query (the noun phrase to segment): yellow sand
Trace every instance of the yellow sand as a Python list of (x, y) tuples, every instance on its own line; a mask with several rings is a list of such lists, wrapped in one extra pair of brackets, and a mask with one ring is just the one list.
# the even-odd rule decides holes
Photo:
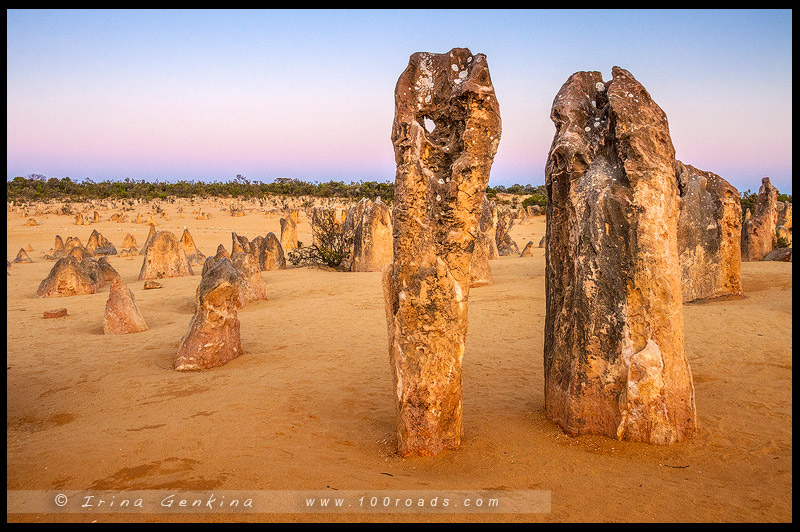
[[(463, 373), (465, 439), (461, 449), (434, 457), (401, 459), (395, 452), (394, 409), (380, 273), (345, 273), (309, 268), (263, 272), (270, 300), (251, 303), (239, 311), (243, 356), (220, 368), (191, 374), (170, 370), (178, 345), (191, 319), (199, 276), (161, 280), (164, 289), (145, 291), (137, 278), (143, 258), (109, 258), (134, 294), (150, 330), (136, 334), (109, 337), (101, 331), (108, 286), (95, 295), (36, 300), (35, 291), (55, 263), (40, 258), (53, 244), (55, 235), (79, 237), (84, 244), (95, 227), (120, 249), (126, 231), (135, 235), (141, 249), (148, 226), (107, 221), (112, 211), (100, 210), (101, 223), (76, 227), (73, 216), (36, 216), (39, 226), (24, 226), (28, 218), (8, 212), (7, 258), (31, 243), (33, 264), (15, 264), (7, 281), (7, 490), (93, 489), (298, 490), (464, 490), (480, 489), (551, 490), (553, 510), (548, 514), (342, 514), (91, 514), (8, 515), (9, 520), (60, 521), (305, 520), (496, 521), (792, 521), (792, 282), (791, 263), (743, 263), (744, 299), (685, 305), (685, 345), (694, 378), (699, 429), (695, 440), (666, 447), (621, 442), (601, 437), (567, 437), (543, 413), (544, 250), (536, 246), (533, 258), (504, 257), (490, 263), (496, 284), (470, 291), (469, 330)], [(240, 218), (212, 209), (212, 219), (198, 222), (187, 208), (183, 220), (170, 204), (170, 222), (156, 216), (159, 227), (180, 234), (186, 224), (201, 251), (210, 256), (221, 242), (230, 251), (232, 229), (250, 238), (279, 230), (279, 216), (252, 212)], [(544, 232), (544, 216), (514, 227), (511, 233), (521, 250), (530, 239), (537, 245)], [(311, 243), (309, 221), (301, 215), (298, 239)], [(44, 310), (67, 307), (67, 318), (44, 320)]]

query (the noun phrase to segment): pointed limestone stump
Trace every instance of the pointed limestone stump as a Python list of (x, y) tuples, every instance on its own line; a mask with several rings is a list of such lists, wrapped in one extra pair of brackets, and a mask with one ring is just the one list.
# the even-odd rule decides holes
[(491, 245), (492, 241), (486, 233), (478, 232), (474, 241), (474, 248), (470, 264), (470, 287), (474, 288), (493, 285), (494, 282), (489, 263), (489, 258), (491, 251)]
[(24, 248), (20, 248), (20, 249), (16, 257), (12, 262), (13, 263), (32, 263), (33, 261), (32, 260), (27, 253)]
[(181, 340), (175, 362), (175, 370), (200, 370), (223, 365), (242, 354), (238, 309), (240, 305), (239, 284), (239, 276), (230, 260), (222, 257), (206, 274), (202, 279), (196, 293), (196, 311), (190, 323), (188, 331)]
[(138, 308), (133, 294), (121, 278), (116, 277), (111, 284), (104, 314), (103, 330), (105, 334), (126, 334), (144, 331), (149, 329)]
[(55, 240), (53, 251), (53, 257), (60, 258), (66, 256), (67, 252), (64, 242), (60, 236), (61, 235), (56, 235)]
[(169, 231), (158, 231), (143, 253), (144, 257), (138, 280), (155, 279), (195, 275), (187, 259), (182, 246), (173, 233)]
[[(387, 205), (378, 198), (375, 202), (367, 200), (360, 223), (356, 224), (353, 241), (354, 245), (351, 271), (358, 272), (382, 271), (385, 266), (392, 263), (393, 245), (391, 212)], [(344, 224), (348, 224), (346, 218)]]
[(298, 214), (297, 210), (292, 210), (286, 214), (286, 218), (280, 218), (281, 233), (280, 242), (282, 249), (287, 252), (298, 247), (297, 244), (298, 240), (297, 235), (297, 230)]
[(445, 54), (415, 53), (397, 83), (395, 91), (395, 114), (392, 137), (397, 165), (393, 219), (394, 263), (384, 270), (384, 290), (397, 413), (398, 446), (401, 455), (434, 455), (446, 449), (459, 448), (462, 436), (462, 394), (461, 371), (468, 325), (467, 318), (471, 258), (492, 162), (500, 139), (501, 120), (485, 56), (481, 54), (472, 55), (468, 49), (456, 48)]
[(251, 253), (252, 249), (249, 241), (247, 237), (237, 235), (235, 232), (232, 232), (232, 244), (231, 257), (235, 256), (238, 253), (242, 252)]
[(77, 295), (98, 293), (98, 288), (89, 271), (84, 268), (82, 262), (73, 257), (68, 256), (57, 260), (47, 277), (41, 282), (36, 294), (36, 298), (57, 297), (67, 297)]
[(226, 249), (222, 243), (218, 247), (214, 256), (217, 259), (223, 258), (231, 259), (231, 255)]
[(681, 197), (680, 217), (678, 223), (678, 246), (680, 258), (683, 298), (684, 302), (717, 297), (742, 295), (741, 270), (741, 226), (742, 222), (741, 197), (737, 189), (721, 177), (711, 172), (705, 172), (676, 160), (676, 177)]
[(533, 255), (533, 249), (534, 245), (533, 241), (529, 241), (521, 252), (520, 257), (532, 257)]
[(86, 248), (89, 253), (94, 256), (99, 255), (116, 255), (117, 251), (114, 245), (106, 238), (95, 229), (92, 232), (87, 243)]
[[(264, 300), (268, 299), (267, 294), (267, 287), (261, 275), (261, 269), (259, 265), (257, 256), (251, 253), (239, 252), (234, 255), (232, 262), (239, 276), (241, 306), (251, 301)], [(213, 263), (206, 272), (206, 276), (209, 270), (213, 269)]]
[(479, 225), (479, 230), (476, 235), (473, 253), (470, 265), (470, 286), (474, 288), (485, 286), (493, 285), (494, 282), (489, 263), (489, 260), (499, 258), (499, 254), (496, 243), (496, 220), (493, 214), (493, 209), (484, 192), (482, 201), (481, 214)]
[(124, 238), (123, 241), (122, 248), (126, 249), (130, 249), (132, 247), (138, 247), (138, 245), (134, 236), (129, 233), (127, 233)]
[(776, 231), (778, 219), (777, 199), (778, 191), (771, 183), (769, 177), (764, 177), (758, 193), (758, 197), (753, 208), (752, 216), (743, 223), (741, 247), (743, 261), (762, 261), (773, 249), (777, 242)]
[(514, 240), (510, 236), (509, 232), (515, 221), (514, 212), (508, 208), (504, 207), (498, 209), (498, 221), (496, 227), (496, 240), (498, 251), (500, 256), (519, 256), (520, 252), (518, 247)]
[(84, 247), (82, 243), (78, 237), (68, 237), (64, 244), (65, 252), (67, 254), (76, 247)]
[(258, 260), (259, 266), (262, 271), (268, 271), (286, 268), (286, 263), (284, 253), (279, 240), (273, 232), (269, 232), (266, 236), (258, 253)]
[(198, 250), (194, 241), (188, 229), (184, 229), (180, 242), (190, 264), (202, 264), (205, 259), (205, 255)]
[(489, 247), (489, 260), (494, 260), (499, 259), (500, 255), (497, 245), (496, 234), (498, 220), (497, 207), (484, 195), (481, 215), (480, 226), (481, 230), (485, 233), (488, 239)]
[(144, 244), (140, 252), (142, 254), (146, 254), (147, 250), (149, 246), (152, 242), (154, 238), (157, 231), (156, 230), (154, 225), (151, 225), (149, 231), (148, 235)]
[(675, 160), (666, 115), (628, 71), (614, 66), (612, 82), (603, 82), (600, 72), (577, 72), (568, 79), (554, 99), (551, 116), (557, 130), (546, 166), (547, 209), (546, 260), (546, 310), (544, 358), (546, 415), (570, 434), (602, 434), (617, 439), (666, 444), (692, 437), (696, 428), (693, 382), (684, 351), (681, 279), (677, 238), (679, 198), (675, 175)]

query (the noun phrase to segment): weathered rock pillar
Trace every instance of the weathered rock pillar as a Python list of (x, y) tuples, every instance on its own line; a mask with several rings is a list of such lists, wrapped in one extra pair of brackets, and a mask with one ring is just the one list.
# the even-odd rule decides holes
[(678, 247), (680, 258), (683, 298), (684, 302), (732, 295), (742, 295), (741, 272), (741, 232), (742, 220), (741, 197), (737, 189), (716, 173), (702, 171), (676, 160), (676, 176), (681, 198), (678, 228)]
[(684, 351), (681, 278), (677, 238), (679, 199), (675, 175), (675, 155), (665, 114), (628, 71), (614, 66), (612, 82), (604, 82), (600, 72), (577, 72), (564, 84), (554, 100), (551, 117), (557, 129), (546, 166), (547, 209), (546, 262), (546, 310), (544, 358), (546, 415), (570, 434), (600, 434), (619, 439), (664, 444), (692, 437), (696, 428), (693, 382)]
[(393, 264), (384, 269), (384, 285), (391, 363), (396, 391), (398, 446), (401, 455), (434, 455), (443, 450), (459, 448), (463, 432), (461, 371), (467, 327), (467, 313), (470, 278), (470, 263), (481, 214), (482, 201), (501, 133), (501, 119), (485, 56), (461, 47), (444, 54), (414, 53), (397, 83), (395, 91), (395, 115), (392, 134), (397, 167), (393, 216)]
[(771, 183), (769, 177), (764, 177), (753, 210), (752, 217), (745, 220), (742, 229), (742, 237), (741, 248), (743, 261), (761, 261), (774, 249), (777, 240), (776, 231), (778, 221), (778, 212), (777, 201), (778, 191)]

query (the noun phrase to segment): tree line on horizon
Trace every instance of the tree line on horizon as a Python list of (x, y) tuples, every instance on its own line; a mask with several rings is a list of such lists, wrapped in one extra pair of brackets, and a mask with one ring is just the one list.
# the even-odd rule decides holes
[[(19, 176), (7, 181), (7, 201), (45, 201), (49, 200), (84, 201), (92, 199), (137, 199), (144, 200), (194, 197), (258, 198), (273, 195), (347, 198), (355, 202), (364, 197), (372, 199), (378, 197), (383, 201), (392, 204), (394, 197), (394, 183), (389, 182), (367, 181), (352, 182), (348, 184), (339, 181), (317, 182), (312, 183), (292, 178), (278, 178), (270, 183), (251, 181), (240, 174), (230, 181), (215, 181), (211, 182), (182, 180), (175, 182), (152, 181), (125, 179), (121, 181), (105, 180), (97, 183), (88, 178), (78, 181), (65, 177), (60, 179), (31, 173), (26, 177)], [(501, 193), (527, 197), (522, 201), (521, 206), (538, 205), (544, 208), (548, 202), (545, 185), (515, 184), (510, 186), (500, 185), (486, 188), (488, 198), (494, 199)], [(741, 193), (742, 212), (754, 205), (757, 195), (749, 189)], [(791, 194), (780, 194), (778, 200), (792, 202)]]
[[(26, 177), (19, 176), (7, 181), (7, 201), (35, 201), (58, 200), (81, 201), (92, 199), (166, 199), (171, 196), (184, 198), (193, 196), (210, 197), (253, 198), (271, 195), (327, 197), (336, 197), (357, 200), (363, 197), (373, 198), (378, 197), (390, 204), (394, 198), (394, 182), (363, 181), (347, 183), (333, 181), (312, 183), (292, 178), (278, 178), (270, 183), (251, 181), (240, 174), (230, 181), (216, 181), (210, 182), (181, 180), (176, 182), (133, 180), (129, 178), (119, 181), (107, 180), (96, 182), (88, 178), (78, 181), (65, 177), (60, 179), (32, 173)], [(508, 187), (501, 185), (487, 188), (487, 193), (491, 198), (499, 193), (530, 196), (536, 194), (544, 198), (544, 185), (536, 186), (515, 184)]]

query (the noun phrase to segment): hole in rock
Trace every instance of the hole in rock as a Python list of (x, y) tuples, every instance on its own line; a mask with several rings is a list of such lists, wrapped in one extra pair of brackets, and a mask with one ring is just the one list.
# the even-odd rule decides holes
[(425, 128), (428, 133), (432, 133), (436, 126), (433, 120), (427, 117), (423, 117), (424, 125)]

